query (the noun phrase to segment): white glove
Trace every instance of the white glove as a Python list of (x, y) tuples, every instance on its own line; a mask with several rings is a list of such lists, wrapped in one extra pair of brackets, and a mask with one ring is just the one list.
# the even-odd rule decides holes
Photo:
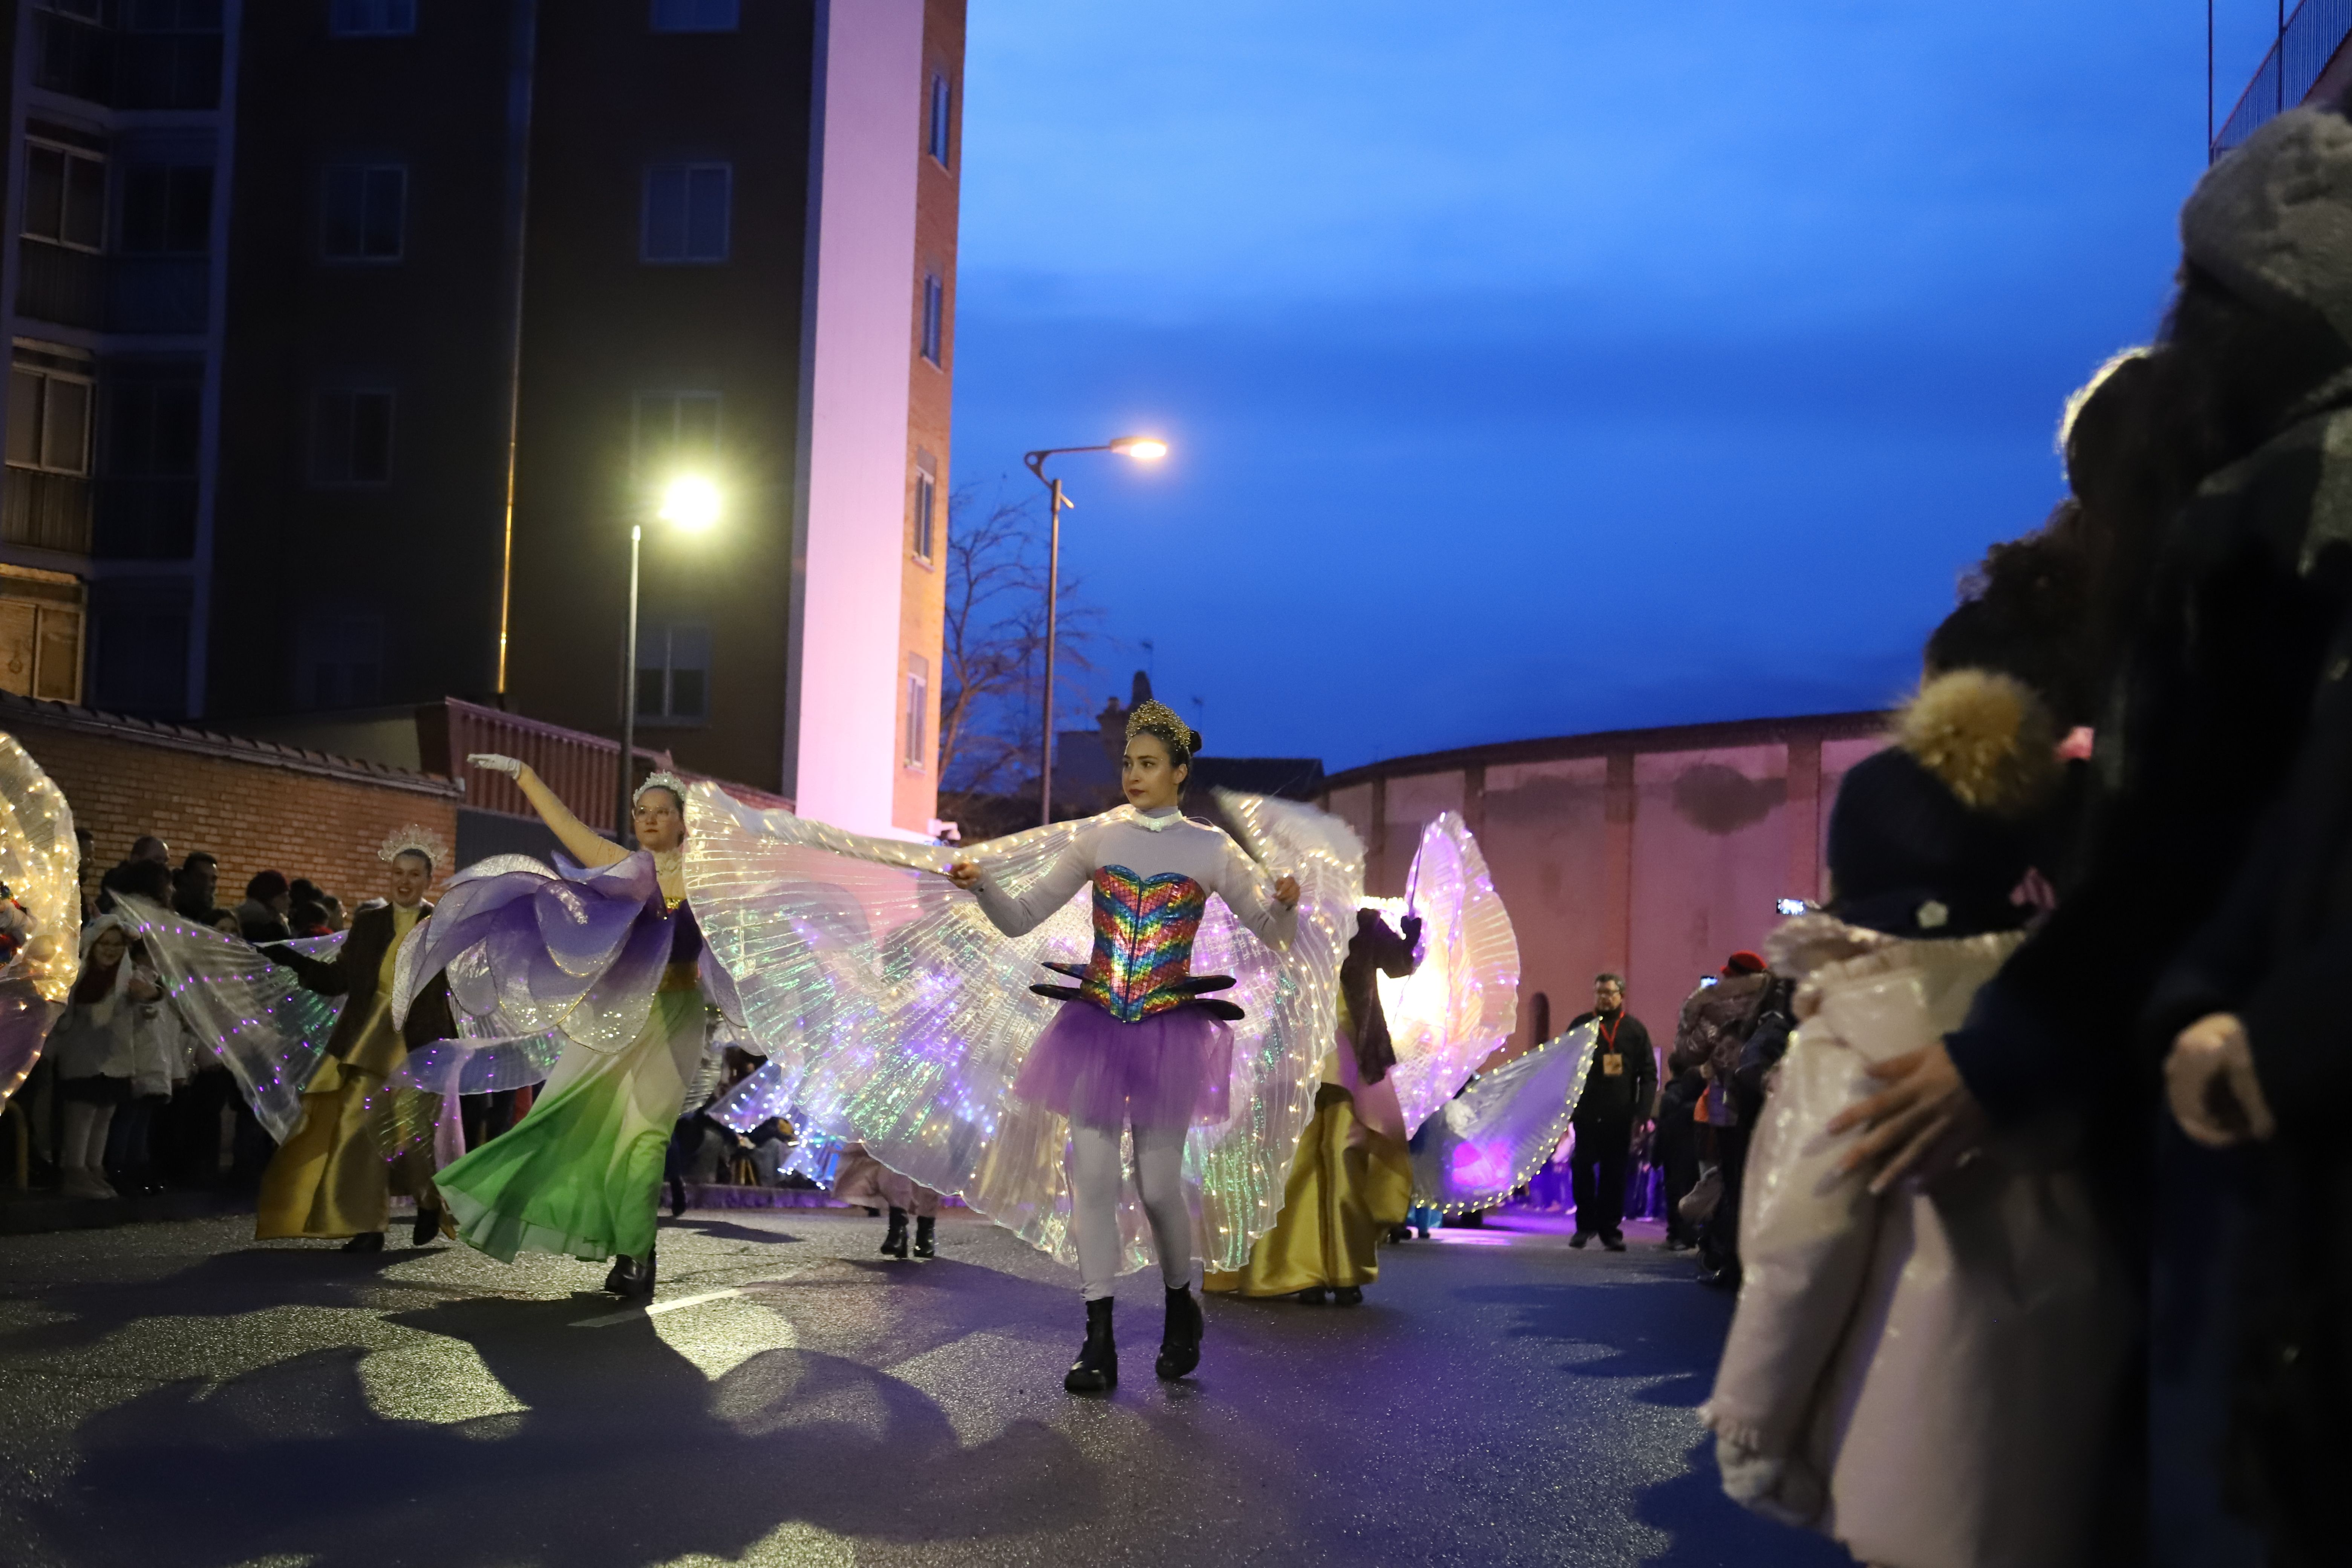
[(474, 753), (467, 756), (467, 763), (491, 772), (502, 773), (519, 778), (525, 765), (520, 760), (496, 753)]

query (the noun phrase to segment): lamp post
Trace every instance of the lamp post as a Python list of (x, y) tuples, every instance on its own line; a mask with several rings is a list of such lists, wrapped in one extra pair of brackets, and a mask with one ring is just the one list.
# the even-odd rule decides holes
[(1045, 605), (1043, 709), (1039, 802), (1041, 826), (1052, 822), (1052, 772), (1055, 732), (1053, 709), (1057, 626), (1059, 515), (1061, 510), (1075, 504), (1065, 496), (1060, 478), (1048, 478), (1044, 471), (1045, 461), (1053, 456), (1086, 452), (1115, 452), (1137, 460), (1152, 461), (1167, 456), (1167, 443), (1152, 437), (1130, 436), (1097, 445), (1034, 450), (1024, 454), (1024, 463), (1049, 490), (1049, 559)]
[[(622, 696), (622, 727), (616, 831), (625, 845), (632, 829), (635, 716), (638, 700), (637, 685), (642, 522), (632, 522), (629, 534), (629, 561)], [(670, 482), (654, 515), (682, 531), (700, 532), (716, 522), (720, 507), (717, 489), (706, 479), (684, 476)]]

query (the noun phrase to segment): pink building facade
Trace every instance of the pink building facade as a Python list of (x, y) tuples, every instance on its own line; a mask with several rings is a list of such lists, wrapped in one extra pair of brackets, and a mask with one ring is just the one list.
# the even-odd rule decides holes
[(1830, 805), (1846, 769), (1882, 746), (1885, 714), (1846, 713), (1591, 734), (1509, 742), (1391, 760), (1333, 775), (1322, 803), (1352, 825), (1367, 844), (1369, 891), (1398, 897), (1423, 826), (1444, 810), (1461, 812), (1478, 838), (1518, 938), (1523, 974), (1517, 1049), (1536, 1043), (1588, 1006), (1593, 975), (1607, 969), (1627, 975), (1631, 1008), (1665, 1046), (1681, 1000), (1735, 950), (1756, 947), (1778, 919), (1777, 900), (1824, 897), (1823, 847)]

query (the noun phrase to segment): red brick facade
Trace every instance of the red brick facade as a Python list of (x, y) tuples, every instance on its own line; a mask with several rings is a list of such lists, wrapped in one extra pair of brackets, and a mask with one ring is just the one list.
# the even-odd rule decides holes
[(59, 703), (33, 701), (0, 693), (0, 729), (13, 733), (64, 791), (79, 826), (94, 835), (93, 865), (84, 869), (90, 885), (144, 833), (157, 833), (170, 845), (174, 861), (195, 848), (219, 857), (221, 900), (233, 907), (249, 877), (265, 868), (311, 879), (350, 906), (382, 894), (385, 870), (376, 853), (386, 834), (410, 823), (424, 824), (454, 845), (461, 787), (447, 779), (199, 731), (113, 717)]

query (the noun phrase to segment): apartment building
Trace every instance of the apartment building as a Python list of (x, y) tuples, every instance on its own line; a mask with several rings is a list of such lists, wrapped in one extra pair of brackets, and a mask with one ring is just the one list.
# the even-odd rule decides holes
[[(0, 668), (19, 637), (47, 692), (136, 713), (261, 728), (461, 698), (609, 736), (630, 691), (641, 742), (858, 828), (921, 833), (936, 808), (935, 731), (949, 429), (963, 3), (953, 0), (39, 0), (15, 14), (6, 297), (13, 309), (6, 509), (0, 520)], [(662, 496), (681, 478), (717, 489), (718, 525), (690, 535), (662, 519)], [(637, 669), (621, 671), (631, 527), (643, 531)]]

